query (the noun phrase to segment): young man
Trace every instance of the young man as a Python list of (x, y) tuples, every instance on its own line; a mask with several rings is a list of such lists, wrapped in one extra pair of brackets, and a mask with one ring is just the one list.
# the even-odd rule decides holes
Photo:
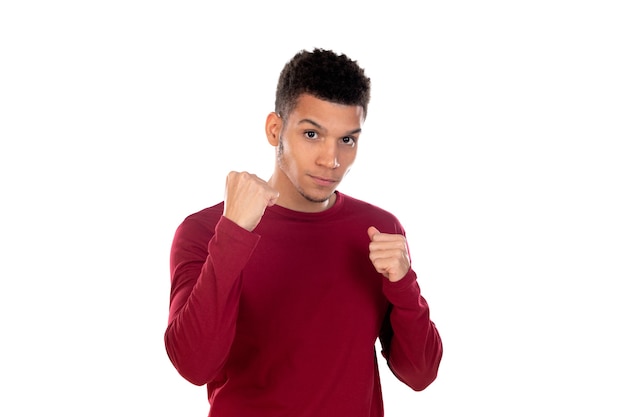
[(355, 160), (359, 136), (365, 119), (370, 96), (370, 80), (354, 60), (327, 50), (300, 51), (286, 64), (279, 78), (274, 111), (267, 116), (265, 131), (269, 143), (276, 148), (275, 170), (267, 182), (248, 172), (228, 173), (224, 201), (187, 217), (175, 232), (171, 253), (171, 301), (165, 344), (170, 360), (182, 376), (194, 384), (207, 385), (211, 417), (305, 417), (378, 417), (384, 415), (375, 343), (380, 338), (383, 356), (396, 377), (415, 390), (423, 390), (435, 380), (442, 355), (442, 343), (413, 272), (402, 226), (391, 213), (335, 191)]

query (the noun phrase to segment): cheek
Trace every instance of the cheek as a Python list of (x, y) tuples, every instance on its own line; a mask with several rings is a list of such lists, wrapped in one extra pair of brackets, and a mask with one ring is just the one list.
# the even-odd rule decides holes
[(286, 141), (283, 141), (278, 154), (278, 162), (280, 167), (285, 171), (292, 171), (298, 167), (301, 163), (298, 159), (298, 155), (301, 153)]
[(340, 155), (340, 161), (339, 159), (340, 166), (345, 167), (345, 169), (349, 169), (351, 166), (355, 161), (357, 153), (357, 148), (355, 147), (348, 150), (347, 150)]
[(302, 165), (307, 163), (309, 159), (312, 159), (316, 153), (315, 148), (310, 147), (306, 146), (306, 143), (300, 142), (292, 143), (286, 142), (284, 148), (284, 156), (288, 159), (290, 164), (295, 165)]

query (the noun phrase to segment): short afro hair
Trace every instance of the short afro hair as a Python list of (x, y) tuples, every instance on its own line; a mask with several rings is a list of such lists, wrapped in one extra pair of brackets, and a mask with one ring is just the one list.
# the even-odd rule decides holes
[(345, 105), (357, 105), (362, 107), (366, 116), (370, 97), (370, 80), (356, 61), (350, 59), (344, 54), (339, 54), (329, 50), (316, 48), (312, 51), (301, 50), (286, 64), (280, 74), (276, 91), (275, 112), (286, 119), (295, 106), (298, 99), (302, 94), (309, 94), (319, 99)]

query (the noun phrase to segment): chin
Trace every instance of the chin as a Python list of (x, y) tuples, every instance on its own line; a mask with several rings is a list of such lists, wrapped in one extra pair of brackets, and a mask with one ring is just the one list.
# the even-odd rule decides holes
[(308, 193), (301, 192), (301, 194), (307, 201), (315, 203), (325, 203), (329, 201), (330, 199), (334, 194), (334, 190), (327, 195), (316, 195)]

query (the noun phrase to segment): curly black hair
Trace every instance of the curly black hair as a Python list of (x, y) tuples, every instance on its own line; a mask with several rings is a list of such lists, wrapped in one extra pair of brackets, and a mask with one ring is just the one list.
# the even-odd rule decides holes
[(310, 94), (319, 99), (346, 105), (357, 105), (362, 107), (366, 116), (370, 97), (370, 80), (356, 61), (350, 59), (344, 54), (339, 54), (332, 51), (316, 48), (311, 51), (301, 50), (286, 64), (280, 74), (276, 91), (275, 110), (281, 117), (286, 118), (295, 106), (300, 94)]

